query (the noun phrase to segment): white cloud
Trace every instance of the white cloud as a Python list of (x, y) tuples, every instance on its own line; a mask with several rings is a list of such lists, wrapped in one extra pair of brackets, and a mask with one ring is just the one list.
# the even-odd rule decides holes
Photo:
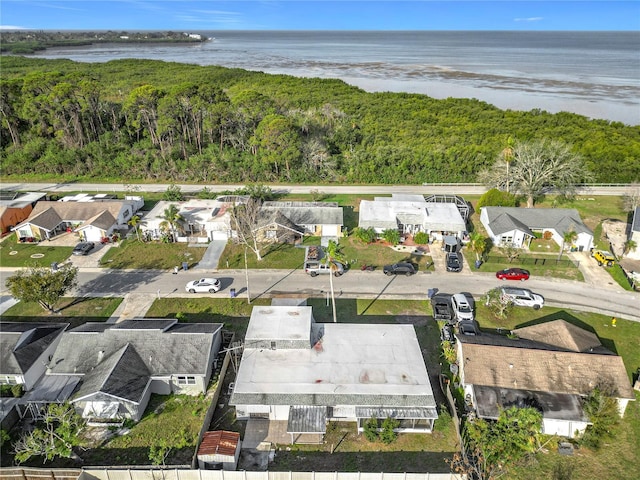
[(514, 21), (517, 22), (535, 22), (543, 20), (544, 17), (528, 17), (526, 18), (515, 18)]
[(0, 25), (0, 30), (19, 30), (28, 29), (28, 27), (19, 26), (7, 25)]

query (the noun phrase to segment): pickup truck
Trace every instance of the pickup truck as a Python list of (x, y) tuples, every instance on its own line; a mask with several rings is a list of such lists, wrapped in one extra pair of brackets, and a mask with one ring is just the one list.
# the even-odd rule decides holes
[(433, 316), (435, 320), (442, 320), (446, 321), (450, 323), (455, 323), (455, 318), (451, 306), (451, 295), (442, 293), (437, 293), (431, 297), (431, 303), (433, 311)]

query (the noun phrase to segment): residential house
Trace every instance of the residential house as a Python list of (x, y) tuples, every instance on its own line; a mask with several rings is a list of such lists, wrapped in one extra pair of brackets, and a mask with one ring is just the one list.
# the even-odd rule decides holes
[(322, 237), (325, 245), (330, 239), (337, 241), (342, 236), (343, 218), (343, 209), (334, 202), (315, 202), (267, 201), (262, 204), (258, 221), (259, 237), (263, 241), (276, 242), (290, 240), (295, 241), (299, 240), (304, 236), (315, 236)]
[(230, 209), (234, 204), (247, 202), (248, 196), (223, 196), (214, 200), (200, 199), (193, 199), (183, 202), (160, 201), (154, 207), (144, 218), (139, 231), (153, 239), (161, 238), (166, 228), (165, 210), (171, 205), (177, 206), (181, 219), (177, 234), (177, 241), (206, 243), (215, 240), (227, 240), (232, 237)]
[(97, 242), (106, 237), (110, 237), (116, 232), (128, 230), (128, 222), (138, 209), (142, 207), (144, 203), (141, 197), (127, 196), (124, 200), (120, 200), (102, 197), (98, 195), (90, 196), (83, 196), (66, 197), (60, 201), (39, 201), (25, 222), (18, 225), (14, 228), (20, 241), (27, 239), (48, 240), (62, 233), (77, 232), (81, 240)]
[(380, 419), (392, 417), (400, 421), (399, 432), (431, 432), (437, 415), (435, 398), (413, 325), (399, 325), (331, 323), (317, 324), (314, 320), (311, 306), (302, 305), (254, 306), (247, 330), (243, 353), (230, 402), (236, 409), (237, 419), (261, 418), (282, 423), (293, 443), (321, 442), (326, 431), (326, 421), (341, 421), (356, 422), (358, 431), (362, 432), (366, 421), (373, 417)]
[(46, 193), (34, 192), (25, 193), (15, 192), (0, 192), (0, 234), (4, 234), (10, 231), (15, 226), (27, 219), (38, 201), (47, 196)]
[(392, 197), (375, 197), (373, 201), (367, 200), (361, 200), (359, 210), (359, 227), (365, 229), (372, 228), (379, 234), (388, 229), (397, 229), (401, 235), (413, 235), (419, 232), (424, 232), (434, 239), (442, 240), (445, 235), (450, 235), (462, 238), (466, 231), (466, 223), (455, 203), (443, 202), (427, 202), (422, 195), (392, 194)]
[(44, 373), (56, 348), (60, 341), (63, 333), (67, 327), (68, 323), (0, 322), (0, 384), (22, 384), (25, 391), (31, 390)]
[(583, 410), (583, 400), (596, 386), (605, 385), (612, 388), (618, 404), (620, 416), (624, 414), (628, 402), (635, 399), (622, 358), (603, 347), (595, 335), (563, 320), (557, 320), (514, 330), (516, 338), (484, 333), (479, 336), (457, 335), (457, 355), (460, 379), (467, 404), (472, 406), (479, 418), (496, 419), (502, 409), (513, 406), (538, 408), (542, 413), (543, 419), (542, 433), (563, 436), (571, 438), (582, 433), (591, 422)]
[(91, 419), (117, 419), (128, 418), (139, 420), (144, 412), (151, 394), (166, 394), (175, 393), (200, 394), (206, 391), (221, 343), (222, 324), (180, 323), (173, 319), (132, 319), (113, 324), (89, 322), (64, 333), (47, 371), (47, 377), (58, 376), (79, 379), (79, 386), (69, 400), (83, 417)]
[(205, 470), (211, 469), (236, 470), (241, 450), (241, 445), (240, 434), (236, 432), (218, 430), (205, 432), (197, 452), (198, 465), (200, 469)]
[(531, 240), (538, 233), (544, 236), (547, 232), (558, 245), (562, 246), (565, 233), (573, 230), (576, 234), (576, 238), (572, 244), (566, 246), (582, 251), (588, 251), (593, 245), (593, 232), (583, 223), (579, 214), (576, 209), (546, 208), (489, 207), (483, 207), (481, 211), (480, 219), (494, 245), (499, 246), (507, 244), (512, 244), (519, 248), (527, 248)]
[(635, 243), (635, 248), (630, 248), (626, 256), (626, 257), (631, 259), (640, 260), (640, 207), (636, 207), (634, 211), (632, 222), (628, 237), (628, 241), (631, 241)]

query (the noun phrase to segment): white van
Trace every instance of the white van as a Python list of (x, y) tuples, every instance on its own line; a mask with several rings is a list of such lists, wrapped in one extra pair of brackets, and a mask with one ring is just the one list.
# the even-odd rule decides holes
[(474, 320), (474, 316), (473, 305), (469, 301), (465, 295), (461, 293), (458, 293), (451, 296), (451, 304), (454, 314), (458, 321), (467, 320)]
[(531, 307), (537, 310), (544, 306), (544, 298), (540, 295), (535, 293), (530, 290), (526, 289), (511, 287), (501, 287), (501, 300), (504, 302), (510, 302), (517, 306), (526, 306)]

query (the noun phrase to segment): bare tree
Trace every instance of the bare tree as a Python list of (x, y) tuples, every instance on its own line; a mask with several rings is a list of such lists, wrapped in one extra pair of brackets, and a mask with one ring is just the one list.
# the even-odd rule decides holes
[(623, 196), (623, 203), (625, 211), (633, 211), (640, 206), (640, 183), (635, 182), (629, 185)]
[(260, 215), (261, 201), (257, 199), (250, 198), (246, 203), (235, 205), (230, 211), (232, 225), (231, 226), (234, 232), (234, 240), (235, 242), (248, 248), (255, 254), (258, 261), (262, 261), (261, 250), (261, 243), (259, 240), (259, 232), (258, 228)]
[[(491, 187), (503, 190), (508, 188), (511, 192), (526, 196), (527, 200), (527, 208), (533, 208), (536, 197), (551, 189), (564, 196), (573, 196), (578, 183), (591, 180), (592, 176), (586, 167), (580, 155), (572, 151), (569, 146), (557, 141), (540, 140), (531, 142), (515, 142), (511, 152), (508, 173), (503, 167), (503, 162), (499, 161), (487, 170), (479, 173), (479, 180)], [(504, 160), (502, 152), (499, 159)]]

